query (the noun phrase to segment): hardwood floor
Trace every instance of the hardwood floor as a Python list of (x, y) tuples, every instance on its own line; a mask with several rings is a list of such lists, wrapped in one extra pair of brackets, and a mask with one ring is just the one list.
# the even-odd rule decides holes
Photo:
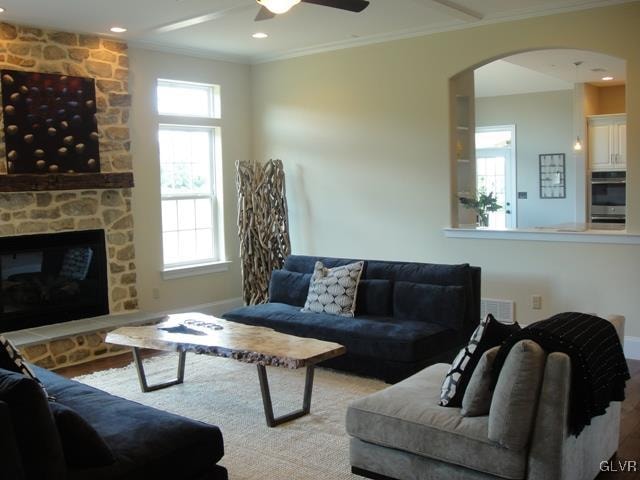
[[(133, 362), (133, 356), (129, 351), (120, 355), (115, 356), (92, 361), (92, 362), (74, 366), (66, 367), (56, 370), (57, 373), (68, 378), (70, 378), (93, 373), (99, 371), (124, 367)], [(142, 350), (142, 356), (145, 358), (163, 354), (156, 351), (148, 350)]]
[[(626, 398), (622, 405), (620, 440), (620, 444), (617, 456), (613, 460), (612, 468), (620, 469), (620, 464), (616, 462), (632, 461), (636, 462), (636, 472), (606, 472), (598, 475), (597, 480), (640, 480), (640, 361), (628, 360), (631, 378), (626, 387)], [(129, 352), (118, 356), (99, 360), (87, 364), (64, 368), (56, 372), (69, 378), (108, 369), (124, 367), (134, 360)], [(143, 351), (143, 357), (158, 355), (155, 351)]]
[(626, 398), (622, 405), (620, 437), (620, 444), (617, 456), (614, 460), (614, 466), (620, 468), (616, 461), (636, 461), (636, 472), (612, 472), (600, 474), (596, 480), (640, 480), (640, 361), (629, 360), (628, 363), (631, 375), (631, 379), (626, 386)]

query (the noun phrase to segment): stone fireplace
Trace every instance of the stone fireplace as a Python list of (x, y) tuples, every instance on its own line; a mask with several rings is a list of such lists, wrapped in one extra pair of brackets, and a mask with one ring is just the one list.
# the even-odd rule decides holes
[[(100, 174), (69, 174), (13, 175), (8, 175), (4, 138), (4, 124), (0, 130), (0, 237), (8, 237), (94, 230), (104, 231), (108, 309), (111, 314), (133, 311), (138, 309), (132, 206), (132, 164), (128, 123), (131, 100), (128, 90), (128, 67), (127, 44), (96, 36), (46, 30), (0, 23), (0, 68), (35, 72), (52, 73), (94, 78), (96, 83), (96, 99), (100, 154)], [(112, 354), (112, 349), (101, 342), (105, 332), (94, 332), (87, 334), (31, 346), (25, 350), (29, 359), (48, 367), (54, 367), (76, 363), (86, 358)], [(75, 357), (71, 353), (78, 348), (86, 350), (90, 343), (89, 351)]]

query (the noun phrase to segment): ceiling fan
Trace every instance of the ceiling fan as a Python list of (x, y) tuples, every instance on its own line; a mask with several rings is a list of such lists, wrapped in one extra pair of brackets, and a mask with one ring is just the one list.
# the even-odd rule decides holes
[[(255, 0), (261, 7), (254, 21), (266, 20), (288, 11), (293, 7), (300, 3), (306, 3), (313, 4), (354, 12), (360, 12), (369, 6), (370, 1), (362, 0)], [(246, 0), (242, 2), (236, 1), (234, 5), (223, 8), (210, 13), (187, 18), (154, 28), (152, 31), (156, 33), (165, 33), (191, 27), (200, 24), (220, 19), (230, 14), (252, 8), (255, 3)]]
[(355, 12), (360, 12), (369, 6), (369, 1), (363, 0), (256, 0), (261, 7), (254, 21), (260, 21), (270, 19), (279, 14), (285, 13), (299, 3), (309, 3), (348, 11)]

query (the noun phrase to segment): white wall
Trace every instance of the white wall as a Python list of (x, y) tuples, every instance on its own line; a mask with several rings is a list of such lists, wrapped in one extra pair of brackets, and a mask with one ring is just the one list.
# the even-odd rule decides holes
[[(208, 303), (241, 296), (240, 271), (236, 222), (237, 205), (235, 191), (235, 161), (249, 159), (251, 139), (250, 100), (250, 68), (245, 65), (195, 58), (134, 48), (130, 52), (130, 89), (132, 96), (131, 124), (135, 182), (134, 197), (135, 238), (140, 308), (149, 311), (161, 311)], [(164, 281), (161, 276), (162, 260), (162, 248), (159, 170), (157, 143), (157, 124), (155, 114), (155, 86), (157, 78), (163, 78), (217, 84), (221, 85), (222, 117), (221, 127), (223, 166), (225, 238), (227, 259), (232, 261), (230, 271)], [(153, 298), (152, 292), (155, 287), (160, 291), (160, 299)]]
[[(584, 218), (576, 220), (576, 192), (577, 182), (584, 184), (585, 178), (576, 179), (576, 171), (573, 167), (574, 159), (572, 147), (573, 119), (573, 90), (558, 91), (476, 98), (476, 126), (509, 125), (516, 125), (517, 192), (527, 192), (527, 199), (517, 199), (517, 227), (522, 228), (553, 225), (565, 223), (585, 222)], [(539, 192), (539, 153), (564, 153), (567, 185), (565, 199), (541, 199)]]
[[(640, 2), (487, 26), (343, 50), (253, 66), (254, 144), (256, 158), (282, 158), (286, 168), (293, 246), (295, 252), (336, 256), (441, 262), (469, 262), (483, 268), (483, 296), (516, 300), (516, 317), (525, 324), (563, 310), (626, 314), (628, 335), (640, 336), (640, 249), (632, 245), (597, 245), (545, 242), (459, 239), (445, 239), (441, 229), (450, 224), (449, 111), (449, 79), (459, 72), (492, 59), (533, 48), (576, 48), (603, 52), (627, 60), (627, 91), (629, 182), (640, 185), (640, 28)], [(629, 229), (640, 233), (640, 187), (629, 192)], [(543, 295), (543, 310), (534, 312), (529, 306), (531, 294)]]

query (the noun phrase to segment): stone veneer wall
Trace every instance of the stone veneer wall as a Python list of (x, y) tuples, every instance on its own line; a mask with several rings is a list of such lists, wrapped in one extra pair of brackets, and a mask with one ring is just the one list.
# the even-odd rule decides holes
[[(0, 23), (0, 68), (96, 78), (97, 115), (100, 138), (101, 172), (131, 172), (132, 168), (128, 122), (131, 100), (128, 90), (128, 65), (127, 44), (96, 36), (46, 30)], [(89, 189), (58, 192), (0, 193), (0, 236), (105, 228), (109, 263), (109, 303), (111, 313), (138, 309), (136, 271), (131, 204), (132, 190), (128, 189), (99, 190)], [(58, 341), (48, 345), (30, 347), (30, 359), (51, 357), (53, 364), (48, 360), (43, 363), (50, 367), (78, 363), (77, 358), (85, 354), (70, 355), (63, 347), (70, 347), (69, 341)], [(104, 346), (93, 345), (95, 336), (89, 335), (71, 339), (79, 351), (90, 350), (90, 357), (101, 356), (112, 352), (103, 352)], [(0, 117), (0, 175), (6, 174), (6, 157), (2, 119)], [(43, 347), (52, 353), (44, 356)]]
[(104, 343), (107, 332), (105, 329), (100, 331), (68, 337), (22, 348), (21, 352), (28, 361), (44, 368), (55, 369), (87, 362), (92, 360), (121, 354), (130, 350), (126, 347)]

